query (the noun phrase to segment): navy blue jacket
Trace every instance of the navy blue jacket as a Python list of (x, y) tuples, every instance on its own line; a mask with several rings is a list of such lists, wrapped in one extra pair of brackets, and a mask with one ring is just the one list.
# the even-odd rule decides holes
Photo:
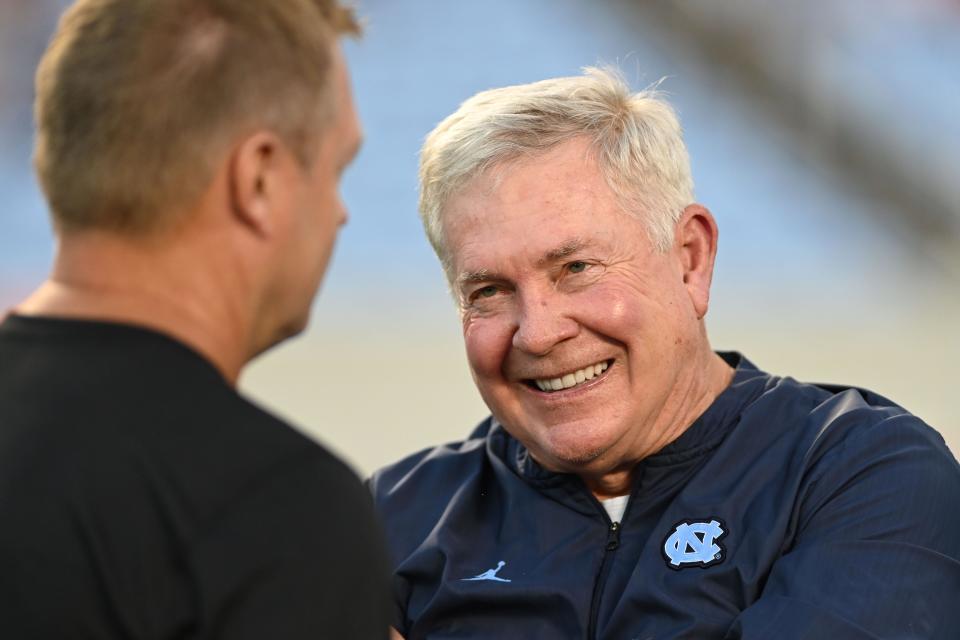
[(736, 354), (723, 354), (737, 368), (733, 383), (683, 435), (659, 452), (638, 463), (629, 504), (621, 525), (616, 526), (577, 476), (547, 472), (494, 419), (487, 418), (466, 441), (421, 452), (375, 474), (370, 484), (386, 528), (395, 564), (396, 627), (408, 640), (449, 638), (544, 639), (585, 638), (622, 639), (714, 638), (777, 639), (960, 638), (960, 466), (936, 431), (888, 400), (861, 389), (811, 385), (763, 373)]

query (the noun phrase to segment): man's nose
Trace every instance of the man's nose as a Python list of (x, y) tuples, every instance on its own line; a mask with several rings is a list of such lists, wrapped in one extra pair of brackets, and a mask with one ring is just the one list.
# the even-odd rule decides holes
[(513, 347), (532, 355), (546, 355), (557, 345), (579, 334), (579, 323), (573, 319), (561, 300), (554, 294), (524, 298), (521, 306), (516, 330), (513, 337)]

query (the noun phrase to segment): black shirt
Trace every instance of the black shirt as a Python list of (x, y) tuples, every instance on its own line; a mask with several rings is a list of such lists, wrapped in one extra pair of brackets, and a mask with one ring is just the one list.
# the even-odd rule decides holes
[(388, 625), (384, 551), (366, 491), (352, 472), (326, 450), (243, 398), (198, 354), (164, 335), (132, 326), (100, 322), (13, 316), (0, 323), (0, 637), (12, 639), (55, 638), (184, 638), (319, 639), (385, 638)]

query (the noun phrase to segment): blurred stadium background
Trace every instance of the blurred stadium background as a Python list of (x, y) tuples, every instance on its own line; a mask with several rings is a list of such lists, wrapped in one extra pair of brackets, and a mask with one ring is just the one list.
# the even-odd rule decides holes
[[(721, 225), (721, 241), (709, 325), (715, 348), (740, 350), (761, 367), (806, 380), (848, 383), (869, 387), (900, 402), (940, 430), (956, 454), (960, 447), (960, 256), (960, 4), (955, 0), (799, 0), (771, 3), (763, 0), (646, 2), (622, 0), (489, 0), (483, 3), (436, 0), (362, 0), (358, 7), (369, 23), (363, 40), (346, 45), (367, 141), (343, 188), (351, 214), (308, 333), (254, 362), (241, 383), (247, 392), (344, 455), (363, 473), (425, 446), (460, 438), (486, 413), (466, 370), (455, 312), (416, 215), (416, 154), (423, 136), (463, 100), (480, 89), (578, 73), (582, 65), (617, 64), (636, 89), (660, 81), (681, 114), (694, 166), (698, 200), (712, 209)], [(30, 167), (32, 74), (65, 0), (0, 0), (0, 256), (0, 311), (10, 307), (44, 277), (54, 248), (44, 207)]]

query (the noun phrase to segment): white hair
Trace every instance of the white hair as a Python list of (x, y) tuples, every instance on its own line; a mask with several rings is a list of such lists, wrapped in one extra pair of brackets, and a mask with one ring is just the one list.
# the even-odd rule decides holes
[(589, 139), (606, 182), (621, 201), (624, 210), (645, 220), (652, 243), (663, 252), (672, 244), (674, 227), (684, 208), (693, 202), (693, 187), (687, 151), (683, 141), (681, 127), (674, 110), (654, 88), (633, 94), (617, 69), (587, 67), (582, 76), (565, 77), (480, 92), (463, 103), (458, 110), (440, 123), (426, 138), (420, 157), (420, 213), (428, 238), (446, 268), (449, 262), (443, 239), (443, 212), (448, 199), (472, 179), (495, 165), (542, 152), (581, 135)]

